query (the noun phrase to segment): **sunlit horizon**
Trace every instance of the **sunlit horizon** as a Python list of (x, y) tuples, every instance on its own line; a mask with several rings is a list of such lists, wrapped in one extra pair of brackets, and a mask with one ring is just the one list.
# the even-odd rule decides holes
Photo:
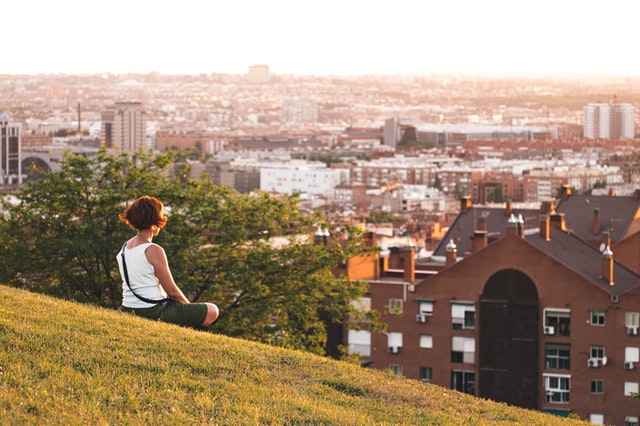
[(0, 28), (4, 54), (0, 74), (103, 74), (151, 73), (192, 75), (203, 74), (246, 74), (250, 66), (265, 63), (273, 74), (313, 75), (492, 74), (584, 74), (640, 76), (640, 58), (633, 50), (635, 20), (640, 4), (623, 0), (613, 0), (596, 8), (576, 0), (523, 2), (502, 0), (438, 2), (335, 0), (313, 3), (284, 0), (265, 2), (242, 0), (222, 4), (189, 0), (179, 2), (115, 0), (98, 8), (89, 7), (90, 3), (73, 0), (57, 1), (25, 0), (4, 5), (3, 14), (6, 18)]

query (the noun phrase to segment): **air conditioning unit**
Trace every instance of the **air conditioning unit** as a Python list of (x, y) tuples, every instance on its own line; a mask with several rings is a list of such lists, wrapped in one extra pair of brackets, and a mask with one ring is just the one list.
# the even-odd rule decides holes
[(639, 330), (638, 326), (628, 326), (627, 329), (627, 334), (630, 336), (634, 336), (638, 335)]
[(624, 369), (627, 370), (633, 370), (635, 367), (635, 363), (630, 361), (626, 361), (624, 364)]
[(389, 353), (391, 353), (395, 354), (399, 353), (400, 348), (397, 346), (390, 346), (389, 349)]
[(418, 314), (420, 315), (416, 315), (416, 322), (419, 323), (426, 323), (427, 321), (427, 316), (422, 314)]
[(597, 358), (589, 358), (588, 361), (588, 367), (598, 367), (599, 365), (599, 359)]
[(547, 335), (555, 335), (555, 327), (551, 326), (545, 326), (544, 329), (544, 334)]

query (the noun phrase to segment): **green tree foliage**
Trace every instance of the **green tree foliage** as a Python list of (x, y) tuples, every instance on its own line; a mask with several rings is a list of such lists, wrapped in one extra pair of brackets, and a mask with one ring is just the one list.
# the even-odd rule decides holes
[(494, 189), (490, 191), (487, 195), (487, 201), (490, 202), (500, 203), (505, 201), (503, 193), (503, 188), (501, 184), (497, 184)]
[[(363, 318), (351, 302), (364, 294), (367, 284), (338, 277), (331, 270), (355, 254), (364, 254), (367, 250), (358, 229), (342, 228), (342, 234), (324, 244), (313, 244), (312, 235), (320, 217), (302, 215), (297, 208), (297, 195), (273, 197), (265, 193), (237, 194), (228, 188), (214, 185), (206, 177), (197, 181), (183, 178), (187, 173), (178, 172), (175, 177), (167, 177), (166, 170), (173, 170), (175, 152), (153, 156), (140, 152), (133, 159), (124, 154), (116, 157), (101, 151), (96, 157), (66, 156), (60, 169), (27, 186), (19, 195), (20, 203), (16, 205), (3, 204), (5, 215), (0, 218), (0, 236), (4, 249), (0, 262), (0, 282), (64, 298), (116, 308), (120, 306), (122, 281), (117, 267), (116, 257), (124, 241), (132, 236), (132, 231), (117, 217), (129, 201), (141, 195), (154, 195), (165, 203), (169, 219), (168, 224), (154, 241), (165, 248), (175, 280), (192, 301), (213, 301), (221, 308), (221, 316), (215, 326), (215, 331), (234, 336), (323, 354), (326, 341), (326, 321), (340, 322), (350, 318)], [(369, 315), (370, 322), (375, 326), (375, 315)]]

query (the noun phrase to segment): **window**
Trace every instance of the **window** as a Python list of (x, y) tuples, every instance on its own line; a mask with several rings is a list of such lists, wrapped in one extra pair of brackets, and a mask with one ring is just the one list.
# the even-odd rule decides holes
[(475, 395), (475, 376), (474, 372), (468, 371), (457, 371), (453, 370), (451, 376), (451, 388), (468, 394)]
[(352, 354), (358, 353), (362, 356), (371, 356), (371, 335), (369, 331), (353, 330), (351, 328), (348, 332), (348, 345), (349, 353)]
[(433, 342), (432, 335), (428, 335), (424, 334), (420, 336), (419, 347), (422, 348), (432, 348), (433, 346)]
[(362, 297), (352, 301), (351, 305), (357, 312), (352, 315), (352, 319), (357, 322), (366, 322), (366, 317), (367, 313), (371, 311), (371, 298), (367, 297)]
[(590, 358), (599, 360), (601, 365), (605, 365), (606, 361), (602, 361), (606, 359), (604, 346), (600, 345), (593, 345), (591, 346), (590, 347)]
[(600, 379), (592, 379), (590, 383), (590, 390), (591, 394), (600, 394), (604, 393), (604, 380)]
[(589, 419), (591, 424), (604, 424), (604, 415), (602, 414), (592, 413), (594, 414), (590, 414)]
[(401, 376), (402, 374), (402, 366), (398, 364), (391, 364), (390, 366), (389, 364), (389, 368), (393, 373), (394, 375)]
[(544, 375), (545, 383), (545, 401), (549, 403), (569, 403), (570, 399), (570, 376), (566, 375)]
[(424, 367), (422, 365), (419, 369), (419, 374), (420, 380), (425, 381), (431, 381), (432, 379), (432, 367)]
[(640, 313), (636, 312), (625, 312), (625, 324), (627, 331), (629, 335), (639, 335), (638, 331), (640, 328)]
[(564, 336), (570, 335), (570, 310), (566, 309), (545, 309), (544, 314), (545, 334), (552, 334)]
[(637, 347), (626, 347), (625, 350), (625, 362), (635, 362), (635, 363), (639, 362), (640, 358), (640, 349)]
[(399, 315), (403, 313), (403, 300), (401, 299), (389, 299), (389, 308), (388, 310), (390, 314), (394, 314)]
[(391, 353), (395, 353), (399, 351), (399, 350), (402, 346), (403, 342), (403, 336), (401, 332), (392, 332), (388, 334), (388, 344), (389, 350)]
[(639, 426), (639, 418), (636, 416), (626, 416), (624, 426)]
[(452, 329), (475, 329), (475, 304), (472, 302), (451, 302)]
[(625, 382), (624, 387), (624, 395), (626, 396), (630, 396), (635, 393), (638, 393), (639, 389), (639, 383), (637, 382)]
[(457, 336), (453, 336), (452, 339), (451, 362), (460, 363), (474, 363), (475, 359), (475, 338), (470, 338)]
[(590, 320), (591, 325), (604, 326), (605, 324), (605, 317), (606, 311), (601, 309), (591, 309), (591, 322)]
[(429, 316), (433, 314), (433, 301), (428, 301), (422, 300), (420, 301), (419, 302), (419, 314), (424, 315), (429, 315)]
[(545, 369), (555, 369), (570, 370), (570, 346), (567, 344), (546, 344), (545, 351)]

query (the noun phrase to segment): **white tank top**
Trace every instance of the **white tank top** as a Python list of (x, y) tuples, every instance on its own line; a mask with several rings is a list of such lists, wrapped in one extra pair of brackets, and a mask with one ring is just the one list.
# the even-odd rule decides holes
[[(154, 243), (145, 243), (130, 249), (126, 247), (124, 250), (127, 267), (129, 282), (135, 293), (147, 299), (154, 300), (160, 300), (167, 297), (166, 293), (159, 283), (155, 274), (155, 270), (152, 264), (146, 258), (146, 249)], [(145, 308), (155, 306), (139, 299), (132, 293), (125, 281), (121, 255), (122, 249), (117, 254), (117, 260), (122, 279), (123, 297), (123, 301), (122, 305), (129, 308)]]

